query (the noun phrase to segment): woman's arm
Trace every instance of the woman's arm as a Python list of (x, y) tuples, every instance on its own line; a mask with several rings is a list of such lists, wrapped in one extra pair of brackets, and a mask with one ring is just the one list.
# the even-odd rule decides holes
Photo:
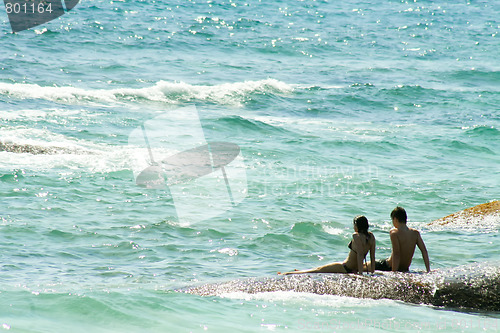
[(376, 241), (374, 235), (372, 234), (371, 236), (373, 239), (370, 249), (370, 267), (369, 269), (371, 273), (373, 273), (375, 269), (375, 255)]
[(361, 275), (363, 275), (363, 269), (364, 271), (363, 264), (363, 260), (364, 258), (360, 252), (358, 252), (357, 255), (357, 261), (358, 273)]
[(363, 260), (364, 258), (362, 254), (362, 250), (363, 248), (361, 242), (360, 235), (354, 232), (353, 237), (353, 243), (354, 251), (356, 252), (357, 256), (356, 255), (357, 263), (357, 270), (360, 275), (362, 275), (364, 270), (363, 265)]

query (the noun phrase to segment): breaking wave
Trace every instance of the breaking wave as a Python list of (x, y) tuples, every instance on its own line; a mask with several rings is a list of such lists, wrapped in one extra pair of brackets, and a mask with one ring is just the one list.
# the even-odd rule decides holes
[(253, 95), (266, 94), (285, 94), (293, 91), (293, 87), (281, 81), (269, 78), (264, 80), (227, 83), (215, 85), (194, 85), (183, 82), (169, 82), (161, 80), (152, 86), (143, 88), (92, 89), (86, 89), (69, 86), (64, 87), (52, 86), (41, 86), (37, 84), (13, 83), (0, 83), (0, 95), (22, 99), (40, 99), (58, 102), (69, 103), (92, 102), (134, 102), (142, 100), (174, 104), (183, 102), (202, 101), (225, 105), (239, 105), (252, 98)]

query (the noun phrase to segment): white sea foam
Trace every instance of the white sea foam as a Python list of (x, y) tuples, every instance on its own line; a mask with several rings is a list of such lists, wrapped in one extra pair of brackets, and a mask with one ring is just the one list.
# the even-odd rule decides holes
[(25, 110), (7, 111), (9, 112), (4, 111), (0, 113), (0, 119), (11, 121), (11, 120), (24, 119), (37, 120), (44, 119), (47, 115), (45, 111), (40, 110), (24, 109)]
[(72, 87), (42, 86), (37, 84), (5, 83), (0, 83), (0, 94), (11, 96), (16, 98), (25, 99), (29, 98), (34, 99), (41, 99), (66, 102), (73, 102), (79, 100), (115, 101), (116, 98), (111, 90), (107, 91), (103, 90), (88, 90), (80, 88)]
[(296, 89), (303, 89), (308, 90), (313, 89), (332, 90), (347, 88), (347, 84), (346, 86), (336, 85), (324, 85), (306, 84), (292, 84), (291, 86)]
[(345, 230), (340, 228), (337, 228), (329, 226), (323, 225), (322, 227), (325, 232), (332, 235), (341, 235), (345, 233)]
[(110, 172), (120, 170), (128, 169), (128, 160), (122, 156), (126, 156), (128, 147), (119, 147), (93, 143), (85, 140), (73, 138), (44, 129), (39, 129), (19, 127), (13, 127), (9, 128), (1, 128), (0, 143), (9, 145), (11, 144), (22, 148), (23, 152), (0, 151), (0, 168), (9, 169), (47, 170), (54, 168), (59, 168), (73, 170), (84, 168), (96, 172)]
[(8, 111), (4, 110), (0, 113), (0, 119), (9, 121), (14, 120), (22, 120), (37, 121), (42, 120), (53, 123), (58, 124), (59, 122), (58, 118), (62, 118), (81, 117), (85, 114), (85, 117), (95, 117), (99, 114), (95, 113), (90, 114), (86, 110), (58, 109), (47, 109), (43, 110), (37, 109), (31, 109), (9, 110)]
[(251, 293), (239, 292), (222, 293), (219, 297), (234, 299), (242, 299), (247, 301), (254, 300), (264, 301), (276, 303), (277, 302), (291, 304), (309, 305), (330, 307), (337, 308), (353, 307), (357, 308), (364, 307), (372, 307), (377, 304), (380, 305), (381, 303), (390, 304), (394, 304), (393, 300), (385, 300), (362, 299), (358, 298), (334, 295), (321, 295), (303, 292), (287, 291), (276, 291), (272, 292)]
[(223, 254), (227, 254), (229, 256), (234, 256), (238, 255), (238, 250), (233, 248), (224, 248), (216, 250), (212, 250), (209, 252), (213, 252), (217, 251), (219, 253)]
[(267, 116), (252, 117), (256, 120), (276, 127), (280, 127), (294, 130), (300, 132), (308, 132), (312, 134), (324, 133), (330, 137), (338, 133), (342, 138), (349, 139), (355, 139), (365, 141), (379, 141), (385, 138), (386, 133), (391, 133), (395, 131), (391, 126), (384, 124), (377, 124), (370, 122), (350, 122), (342, 120), (318, 118), (314, 119), (301, 117), (291, 117)]
[(280, 94), (292, 92), (294, 88), (290, 85), (278, 80), (269, 78), (264, 80), (227, 83), (216, 85), (195, 85), (182, 82), (175, 82), (159, 81), (151, 87), (137, 88), (97, 89), (86, 89), (68, 86), (64, 87), (50, 86), (41, 86), (37, 84), (11, 83), (0, 83), (0, 94), (22, 99), (42, 99), (66, 103), (95, 102), (116, 102), (135, 101), (140, 99), (171, 104), (196, 100), (206, 101), (226, 105), (239, 105), (253, 93), (271, 93)]

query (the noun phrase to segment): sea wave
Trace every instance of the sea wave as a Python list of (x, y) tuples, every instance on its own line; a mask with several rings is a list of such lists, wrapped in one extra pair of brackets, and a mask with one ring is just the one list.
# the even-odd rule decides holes
[(287, 83), (274, 79), (269, 78), (264, 80), (227, 83), (215, 85), (195, 85), (183, 82), (168, 82), (162, 80), (150, 87), (138, 88), (96, 89), (87, 89), (68, 86), (63, 87), (55, 86), (41, 86), (37, 84), (17, 83), (10, 83), (0, 82), (0, 95), (21, 99), (39, 99), (67, 103), (96, 102), (135, 102), (143, 100), (171, 104), (194, 101), (202, 101), (225, 105), (240, 105), (254, 95), (263, 94), (284, 94), (292, 92), (294, 88)]
[(225, 130), (234, 135), (239, 134), (247, 137), (253, 133), (256, 135), (280, 135), (283, 137), (288, 136), (293, 137), (298, 136), (296, 132), (283, 126), (280, 124), (269, 122), (262, 117), (245, 118), (237, 115), (228, 116), (217, 118), (213, 123), (214, 128), (220, 128)]
[(96, 172), (110, 172), (129, 169), (129, 161), (124, 158), (134, 148), (108, 145), (75, 138), (52, 132), (46, 129), (41, 129), (17, 127), (3, 128), (0, 137), (0, 168), (9, 169), (19, 169), (42, 170), (61, 168), (68, 170), (78, 170), (83, 167)]
[(461, 128), (464, 129), (466, 134), (471, 137), (479, 137), (487, 139), (493, 139), (497, 138), (500, 134), (500, 131), (494, 127), (493, 126), (477, 125), (477, 126), (469, 127), (465, 127)]
[(486, 83), (489, 84), (498, 84), (500, 81), (500, 71), (488, 70), (484, 70), (472, 68), (467, 70), (458, 70), (444, 73), (444, 77), (448, 77), (452, 80), (464, 81), (468, 84), (472, 84), (476, 83), (482, 86)]

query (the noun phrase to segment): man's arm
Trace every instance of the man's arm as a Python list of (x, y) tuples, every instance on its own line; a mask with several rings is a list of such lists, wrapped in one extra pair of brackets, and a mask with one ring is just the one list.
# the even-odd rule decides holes
[(423, 257), (424, 262), (426, 267), (426, 271), (429, 272), (430, 272), (430, 264), (428, 254), (428, 252), (422, 238), (421, 237), (420, 233), (418, 233), (417, 240), (417, 245), (421, 252)]
[(392, 247), (392, 256), (391, 254), (392, 262), (392, 271), (398, 271), (400, 262), (400, 250), (399, 239), (398, 239), (396, 230), (391, 230), (390, 232), (390, 236)]

